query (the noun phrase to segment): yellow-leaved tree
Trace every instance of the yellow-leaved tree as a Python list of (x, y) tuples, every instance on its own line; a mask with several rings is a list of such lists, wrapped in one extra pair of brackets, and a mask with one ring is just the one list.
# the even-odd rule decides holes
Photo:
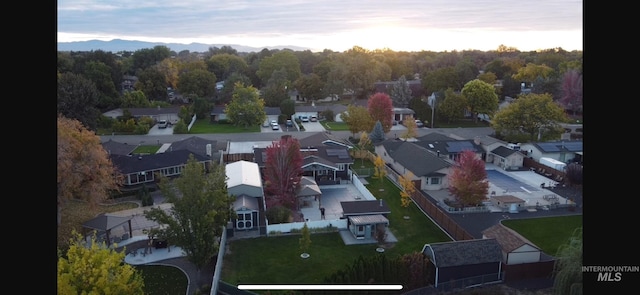
[(401, 199), (401, 206), (406, 208), (410, 205), (412, 201), (411, 196), (416, 190), (415, 185), (412, 180), (414, 176), (411, 171), (407, 171), (404, 175), (402, 175), (397, 179), (401, 187), (401, 193), (400, 191)]
[(118, 252), (102, 243), (97, 242), (94, 235), (91, 240), (90, 245), (85, 246), (83, 237), (74, 230), (70, 245), (65, 255), (59, 254), (57, 266), (57, 294), (144, 294), (144, 281), (142, 276), (136, 268), (123, 262), (125, 255), (124, 251)]
[(379, 155), (378, 154), (374, 160), (374, 166), (375, 164), (374, 171), (374, 175), (373, 177), (380, 180), (381, 181), (383, 181), (387, 174), (385, 163), (381, 156)]

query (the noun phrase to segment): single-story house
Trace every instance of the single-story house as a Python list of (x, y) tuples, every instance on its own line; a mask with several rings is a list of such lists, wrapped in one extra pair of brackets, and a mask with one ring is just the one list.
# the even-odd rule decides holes
[[(319, 185), (330, 184), (337, 184), (343, 179), (349, 179), (349, 170), (354, 161), (350, 154), (347, 146), (339, 144), (339, 141), (328, 141), (328, 138), (322, 145), (318, 146), (302, 145), (305, 143), (309, 143), (312, 141), (300, 141), (300, 148), (303, 158), (303, 162), (302, 166), (303, 172), (303, 176), (308, 176), (313, 178)], [(254, 147), (254, 162), (257, 163), (261, 170), (264, 171), (267, 158), (266, 153), (267, 147)], [(320, 140), (317, 136), (312, 140)]]
[(217, 162), (220, 155), (216, 140), (211, 140), (205, 139), (201, 137), (196, 136), (192, 136), (181, 140), (172, 142), (167, 151), (187, 150), (194, 154), (208, 157)]
[(375, 238), (375, 233), (378, 227), (382, 227), (386, 228), (389, 224), (389, 221), (386, 216), (391, 213), (390, 209), (384, 200), (380, 199), (378, 200), (344, 201), (340, 203), (343, 210), (343, 218), (347, 218), (347, 227), (356, 239), (368, 239)]
[(475, 139), (472, 140), (468, 139), (455, 139), (439, 133), (430, 133), (423, 136), (416, 138), (415, 144), (425, 148), (438, 155), (449, 159), (453, 161), (456, 161), (462, 152), (468, 150), (473, 151), (479, 159), (486, 159), (486, 151), (480, 143), (480, 141)]
[(116, 109), (103, 113), (103, 115), (116, 119), (123, 116), (126, 109), (130, 113), (132, 117), (137, 118), (148, 117), (152, 118), (156, 120), (165, 120), (172, 124), (176, 124), (180, 119), (178, 115), (180, 111), (180, 107), (176, 107), (156, 108), (150, 107), (152, 108), (120, 108)]
[(519, 198), (512, 195), (493, 195), (493, 192), (490, 198), (490, 202), (495, 206), (503, 210), (504, 211), (508, 211), (512, 213), (516, 213), (525, 209), (525, 200)]
[(447, 176), (451, 167), (453, 166), (453, 162), (439, 153), (435, 153), (413, 142), (408, 142), (400, 140), (389, 139), (375, 145), (375, 150), (376, 154), (381, 156), (385, 163), (400, 175), (404, 175), (409, 171), (414, 175), (413, 179), (417, 189), (424, 190), (438, 190), (448, 188), (448, 181)]
[(258, 164), (242, 160), (226, 164), (225, 171), (227, 178), (227, 190), (230, 195), (234, 195), (236, 199), (232, 206), (238, 217), (230, 221), (233, 230), (227, 233), (232, 235), (235, 230), (257, 230), (260, 235), (266, 234), (266, 206), (264, 196), (263, 185)]
[(490, 151), (491, 157), (487, 157), (492, 159), (493, 164), (506, 170), (520, 170), (523, 166), (523, 161), (525, 156), (519, 150), (515, 150), (504, 146), (500, 146)]
[(204, 166), (205, 170), (208, 169), (208, 164), (211, 162), (210, 158), (193, 153), (187, 150), (180, 150), (168, 152), (145, 155), (123, 155), (111, 154), (110, 157), (112, 162), (118, 171), (124, 175), (123, 184), (125, 188), (131, 188), (146, 183), (155, 183), (156, 179), (156, 174), (161, 174), (168, 177), (180, 175), (189, 158), (190, 155), (194, 155), (195, 159)]
[(415, 116), (415, 111), (411, 109), (407, 108), (394, 107), (393, 110), (393, 116), (392, 120), (397, 122), (399, 123), (403, 122), (406, 118), (410, 117), (416, 119)]
[(432, 283), (436, 288), (445, 289), (449, 283), (453, 284), (458, 288), (473, 285), (501, 281), (502, 279), (502, 249), (496, 239), (476, 239), (472, 240), (467, 240), (425, 244), (421, 252), (428, 257), (430, 262), (429, 266), (434, 274), (434, 280)]
[(483, 239), (495, 239), (500, 244), (502, 251), (503, 263), (508, 265), (517, 264), (539, 262), (541, 259), (541, 249), (515, 231), (501, 224), (497, 224), (482, 231)]
[(526, 152), (527, 156), (539, 163), (540, 158), (551, 158), (566, 163), (573, 161), (582, 162), (583, 152), (583, 140), (570, 140), (564, 141), (539, 142), (523, 143), (520, 145), (520, 149)]

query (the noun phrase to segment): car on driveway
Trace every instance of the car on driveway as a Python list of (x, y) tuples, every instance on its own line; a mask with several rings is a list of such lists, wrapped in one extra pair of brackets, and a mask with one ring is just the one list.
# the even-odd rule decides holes
[(286, 122), (286, 126), (289, 127), (293, 127), (293, 123), (292, 120), (287, 120)]
[(302, 122), (309, 122), (309, 117), (307, 116), (302, 116), (301, 119)]
[(424, 123), (423, 122), (419, 120), (415, 120), (416, 126), (419, 128), (424, 127)]
[(157, 125), (158, 123), (158, 128), (163, 129), (167, 128), (168, 126), (168, 121), (166, 120), (158, 120)]
[(279, 125), (276, 120), (272, 120), (270, 124), (273, 131), (274, 130), (278, 130), (280, 129)]

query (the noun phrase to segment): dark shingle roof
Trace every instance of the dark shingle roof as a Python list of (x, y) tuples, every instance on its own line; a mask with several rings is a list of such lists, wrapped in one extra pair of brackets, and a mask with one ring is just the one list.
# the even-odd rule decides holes
[(375, 214), (390, 214), (390, 209), (385, 201), (381, 199), (378, 200), (373, 200), (351, 201), (344, 201), (340, 202), (343, 209), (343, 215), (346, 216), (352, 215)]
[(211, 144), (211, 155), (215, 154), (217, 151), (217, 141), (213, 140), (210, 140), (195, 136), (193, 136), (188, 138), (178, 141), (172, 143), (169, 150), (171, 151), (186, 150), (199, 155), (203, 156), (207, 156), (206, 151), (207, 144)]
[(439, 151), (442, 155), (458, 154), (465, 150), (470, 150), (476, 153), (483, 153), (485, 150), (481, 145), (477, 144), (472, 140), (460, 140), (450, 139), (448, 140), (426, 140), (418, 141), (414, 142), (415, 144), (425, 148), (433, 152)]
[[(174, 151), (148, 155), (138, 156), (111, 155), (111, 159), (115, 167), (123, 174), (133, 173), (143, 171), (152, 171), (168, 167), (173, 167), (182, 165), (187, 163), (187, 161), (191, 152), (187, 150), (181, 150), (177, 151)], [(206, 157), (194, 154), (195, 159), (202, 162), (210, 160)]]
[(132, 153), (136, 148), (136, 146), (129, 145), (125, 143), (116, 142), (111, 139), (107, 141), (102, 143), (102, 145), (106, 152), (110, 155), (128, 155)]
[(518, 152), (512, 149), (508, 148), (504, 146), (500, 146), (491, 151), (491, 153), (495, 154), (503, 158), (506, 158), (511, 155)]
[(434, 176), (442, 174), (435, 171), (452, 166), (452, 164), (433, 153), (413, 143), (401, 141), (390, 141), (383, 144), (390, 157), (407, 169), (411, 171), (414, 175), (419, 177), (424, 176)]
[(502, 251), (500, 246), (496, 239), (477, 239), (470, 240), (436, 243), (425, 245), (424, 253), (430, 256), (427, 249), (429, 246), (433, 251), (433, 262), (436, 267), (448, 267), (464, 265), (470, 265), (496, 262), (498, 263), (502, 261)]

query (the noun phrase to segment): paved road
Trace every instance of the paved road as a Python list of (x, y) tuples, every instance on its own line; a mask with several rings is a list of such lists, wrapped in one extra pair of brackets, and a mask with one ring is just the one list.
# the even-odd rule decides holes
[[(111, 139), (117, 142), (125, 143), (133, 145), (144, 145), (168, 143), (185, 139), (194, 136), (205, 138), (203, 139), (222, 141), (258, 141), (279, 140), (282, 135), (291, 135), (296, 138), (301, 139), (317, 133), (319, 131), (311, 132), (306, 132), (296, 131), (289, 129), (292, 131), (281, 130), (281, 132), (240, 133), (234, 134), (174, 134), (152, 135), (108, 135), (100, 136), (102, 143)], [(439, 132), (446, 135), (453, 134), (469, 139), (473, 139), (477, 136), (484, 136), (493, 134), (494, 130), (490, 127), (480, 127), (476, 128), (422, 128), (418, 129), (418, 137), (433, 132)], [(340, 139), (346, 139), (353, 134), (348, 131), (332, 131), (331, 136)], [(386, 138), (394, 138), (396, 134), (399, 137), (402, 130), (396, 130), (392, 129), (390, 132), (386, 134)]]

